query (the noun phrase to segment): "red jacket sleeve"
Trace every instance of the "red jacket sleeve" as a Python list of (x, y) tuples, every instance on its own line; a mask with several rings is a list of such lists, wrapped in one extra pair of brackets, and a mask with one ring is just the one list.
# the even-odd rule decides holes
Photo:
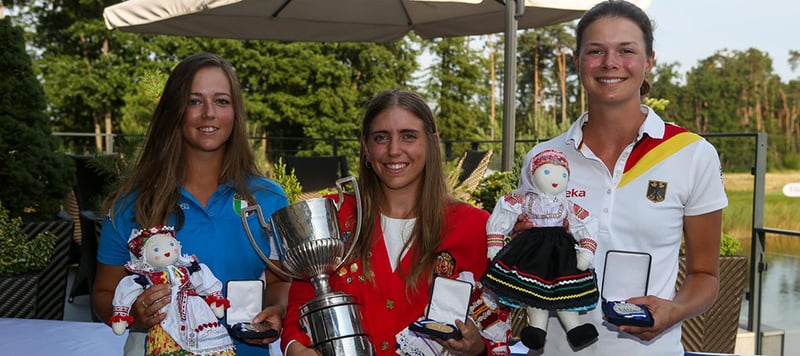
[(307, 334), (302, 330), (299, 318), (300, 309), (305, 303), (314, 298), (315, 295), (313, 287), (310, 282), (299, 280), (293, 280), (290, 287), (288, 298), (287, 312), (283, 322), (283, 328), (281, 336), (281, 351), (285, 350), (290, 341), (295, 340), (310, 348), (311, 341)]

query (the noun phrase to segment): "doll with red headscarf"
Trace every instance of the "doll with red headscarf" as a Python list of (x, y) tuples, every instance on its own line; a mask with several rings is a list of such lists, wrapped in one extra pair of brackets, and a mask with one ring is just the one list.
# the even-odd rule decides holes
[(167, 315), (165, 319), (148, 330), (146, 354), (195, 355), (235, 355), (235, 350), (226, 328), (217, 320), (223, 317), (229, 302), (222, 294), (222, 282), (213, 275), (207, 265), (198, 262), (195, 256), (182, 255), (180, 242), (176, 239), (174, 226), (160, 226), (142, 230), (133, 229), (127, 245), (131, 253), (131, 261), (124, 266), (131, 273), (118, 282), (112, 303), (114, 308), (110, 323), (115, 334), (121, 335), (134, 321), (130, 313), (131, 307), (141, 293), (152, 284), (167, 284), (171, 286), (171, 302), (158, 311)]
[[(597, 222), (589, 217), (589, 212), (567, 199), (566, 188), (569, 178), (569, 166), (564, 153), (553, 150), (545, 150), (533, 157), (522, 170), (520, 187), (533, 187), (529, 190), (517, 189), (499, 199), (487, 223), (488, 253), (491, 263), (480, 281), (506, 305), (527, 308), (529, 325), (522, 329), (520, 339), (528, 349), (537, 350), (544, 346), (548, 320), (551, 311), (555, 311), (567, 331), (568, 342), (576, 349), (584, 348), (596, 340), (598, 334), (594, 324), (579, 325), (578, 313), (595, 308), (599, 295), (595, 274), (592, 265), (596, 248)], [(507, 243), (506, 236), (511, 233), (520, 214), (529, 220), (534, 227), (517, 235)]]

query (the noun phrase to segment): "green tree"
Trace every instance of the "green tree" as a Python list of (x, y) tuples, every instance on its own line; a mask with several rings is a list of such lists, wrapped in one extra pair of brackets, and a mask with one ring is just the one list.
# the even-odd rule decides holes
[[(686, 74), (685, 84), (674, 63), (657, 64), (652, 74), (653, 86), (650, 96), (668, 101), (669, 105), (659, 112), (662, 118), (701, 133), (716, 133), (765, 132), (769, 134), (768, 169), (795, 168), (800, 164), (800, 156), (797, 151), (798, 133), (797, 119), (800, 96), (796, 90), (797, 82), (782, 83), (772, 69), (772, 61), (766, 53), (751, 48), (743, 51), (721, 50), (702, 60)], [(724, 168), (731, 171), (748, 171), (752, 164), (752, 146), (747, 139), (729, 138), (725, 139), (711, 139), (720, 153)]]
[[(246, 43), (247, 51), (258, 51), (263, 54), (254, 53), (252, 58), (260, 58), (256, 63), (249, 60), (236, 63), (251, 105), (248, 109), (251, 120), (260, 123), (265, 133), (273, 136), (322, 138), (345, 137), (357, 137), (362, 109), (370, 98), (379, 91), (391, 88), (406, 86), (414, 69), (415, 57), (411, 54), (402, 55), (405, 43), (384, 44), (362, 43), (283, 43), (268, 41), (255, 41)], [(330, 146), (316, 142), (306, 142), (284, 147), (288, 150), (302, 151), (308, 154), (332, 154)], [(357, 142), (353, 142), (351, 149), (357, 149)]]
[(585, 110), (580, 91), (580, 85), (573, 62), (572, 51), (575, 47), (574, 26), (570, 24), (560, 24), (523, 31), (518, 39), (518, 63), (520, 68), (517, 83), (519, 90), (516, 127), (522, 135), (532, 138), (548, 138), (563, 132), (576, 117)]
[(780, 99), (778, 113), (778, 120), (779, 130), (787, 138), (783, 146), (787, 153), (781, 158), (786, 167), (792, 169), (800, 169), (800, 134), (800, 125), (798, 122), (798, 116), (800, 116), (800, 80), (791, 80), (788, 84), (782, 85), (778, 92)]
[(654, 98), (662, 98), (670, 103), (662, 110), (656, 110), (661, 117), (666, 121), (676, 123), (687, 114), (683, 109), (678, 107), (683, 102), (685, 102), (685, 91), (682, 85), (682, 75), (677, 71), (678, 63), (674, 62), (670, 63), (656, 63), (651, 72), (651, 76), (647, 79), (651, 85), (651, 90), (647, 97)]
[(26, 52), (22, 29), (12, 25), (10, 18), (0, 19), (0, 48), (4, 48), (0, 55), (0, 77), (5, 78), (0, 84), (0, 153), (0, 182), (0, 200), (13, 216), (21, 217), (25, 220), (47, 220), (54, 219), (75, 180), (74, 164), (63, 152), (59, 152), (59, 142), (51, 133), (51, 129), (45, 111), (45, 100), (43, 91), (33, 72), (31, 59)]
[[(253, 135), (310, 138), (356, 137), (361, 109), (375, 92), (389, 88), (408, 86), (416, 66), (416, 53), (410, 46), (410, 39), (388, 44), (360, 43), (289, 43), (273, 41), (241, 41), (171, 36), (133, 34), (107, 30), (102, 23), (102, 8), (119, 1), (18, 0), (15, 4), (21, 8), (37, 57), (36, 63), (47, 95), (49, 112), (56, 130), (76, 132), (142, 134), (155, 104), (152, 93), (145, 90), (149, 82), (163, 80), (179, 60), (190, 54), (203, 51), (219, 53), (233, 64), (242, 83)], [(263, 143), (261, 150), (275, 149), (304, 154), (330, 154), (333, 148), (325, 142), (304, 142), (294, 139), (269, 148)], [(67, 145), (74, 152), (101, 152), (105, 146), (100, 140), (92, 142), (79, 138), (68, 140)], [(356, 155), (358, 144), (354, 141), (341, 149)]]
[(789, 56), (788, 63), (789, 63), (792, 70), (793, 71), (795, 71), (800, 63), (800, 51), (794, 50), (790, 50), (789, 52)]
[[(122, 96), (125, 91), (124, 79), (131, 77), (128, 70), (120, 70), (120, 64), (109, 56), (109, 33), (102, 22), (102, 9), (112, 2), (95, 0), (89, 1), (78, 1), (58, 0), (54, 1), (32, 0), (16, 1), (20, 9), (20, 19), (29, 33), (30, 43), (37, 55), (34, 61), (37, 76), (41, 77), (47, 100), (48, 115), (54, 128), (63, 131), (93, 132), (98, 134), (110, 131), (110, 123), (116, 111), (123, 105)], [(72, 151), (80, 153), (102, 151), (107, 143), (98, 136), (95, 141), (68, 138), (65, 142)]]
[[(502, 125), (503, 109), (501, 105), (502, 87), (502, 78), (499, 73), (503, 73), (503, 54), (502, 41), (497, 41), (498, 36), (487, 35), (484, 42), (485, 48), (483, 53), (485, 57), (481, 62), (483, 63), (483, 77), (482, 82), (488, 86), (478, 94), (478, 100), (481, 110), (487, 114), (489, 120), (487, 127), (486, 139), (495, 140), (502, 136)], [(500, 153), (499, 147), (495, 150)]]
[(470, 47), (469, 38), (465, 37), (455, 37), (432, 41), (429, 49), (436, 56), (428, 69), (430, 76), (426, 86), (426, 91), (431, 100), (435, 102), (435, 112), (437, 119), (440, 138), (446, 140), (470, 140), (481, 139), (485, 137), (489, 122), (489, 114), (479, 106), (479, 97), (488, 93), (487, 87), (483, 81), (485, 77), (482, 70), (484, 60), (479, 53)]

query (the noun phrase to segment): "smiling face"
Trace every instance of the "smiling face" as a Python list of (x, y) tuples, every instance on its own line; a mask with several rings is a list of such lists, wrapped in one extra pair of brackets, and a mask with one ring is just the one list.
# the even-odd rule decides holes
[(367, 135), (362, 144), (366, 153), (366, 158), (382, 183), (383, 189), (404, 190), (410, 194), (418, 191), (421, 187), (427, 149), (427, 141), (422, 120), (403, 108), (395, 106), (387, 109), (378, 114), (370, 123)]
[(197, 71), (193, 79), (187, 105), (183, 116), (182, 127), (182, 132), (184, 139), (184, 148), (197, 151), (211, 152), (220, 150), (231, 135), (234, 122), (234, 105), (232, 104), (231, 85), (223, 70), (218, 67), (206, 67)]
[(148, 238), (144, 247), (144, 257), (147, 263), (153, 268), (158, 269), (174, 264), (178, 259), (180, 255), (181, 249), (180, 243), (176, 239), (169, 235), (163, 234), (159, 234)]
[(654, 61), (654, 53), (648, 53), (643, 32), (634, 22), (624, 17), (600, 17), (586, 27), (582, 34), (578, 52), (575, 53), (576, 66), (579, 70), (581, 81), (588, 93), (590, 100), (596, 103), (605, 102), (619, 102), (626, 103), (632, 100), (640, 102), (640, 88)]
[(556, 195), (566, 190), (569, 175), (566, 167), (559, 165), (550, 163), (546, 163), (538, 167), (533, 173), (533, 183), (543, 192), (552, 195)]

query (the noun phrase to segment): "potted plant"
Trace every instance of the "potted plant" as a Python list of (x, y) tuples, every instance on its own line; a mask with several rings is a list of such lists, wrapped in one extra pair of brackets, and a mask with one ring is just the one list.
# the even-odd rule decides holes
[(18, 318), (32, 318), (36, 316), (36, 309), (38, 286), (38, 273), (44, 269), (49, 263), (57, 238), (53, 233), (46, 231), (37, 234), (31, 238), (23, 231), (21, 218), (9, 216), (9, 212), (0, 203), (0, 316)]
[[(735, 350), (736, 338), (738, 331), (742, 297), (747, 274), (747, 257), (743, 255), (740, 241), (729, 235), (723, 234), (720, 247), (719, 290), (717, 299), (710, 309), (704, 313), (683, 322), (682, 327), (682, 343), (686, 351), (720, 353), (732, 354)], [(685, 257), (681, 256), (679, 264), (679, 274), (675, 288), (680, 288), (686, 275)]]

